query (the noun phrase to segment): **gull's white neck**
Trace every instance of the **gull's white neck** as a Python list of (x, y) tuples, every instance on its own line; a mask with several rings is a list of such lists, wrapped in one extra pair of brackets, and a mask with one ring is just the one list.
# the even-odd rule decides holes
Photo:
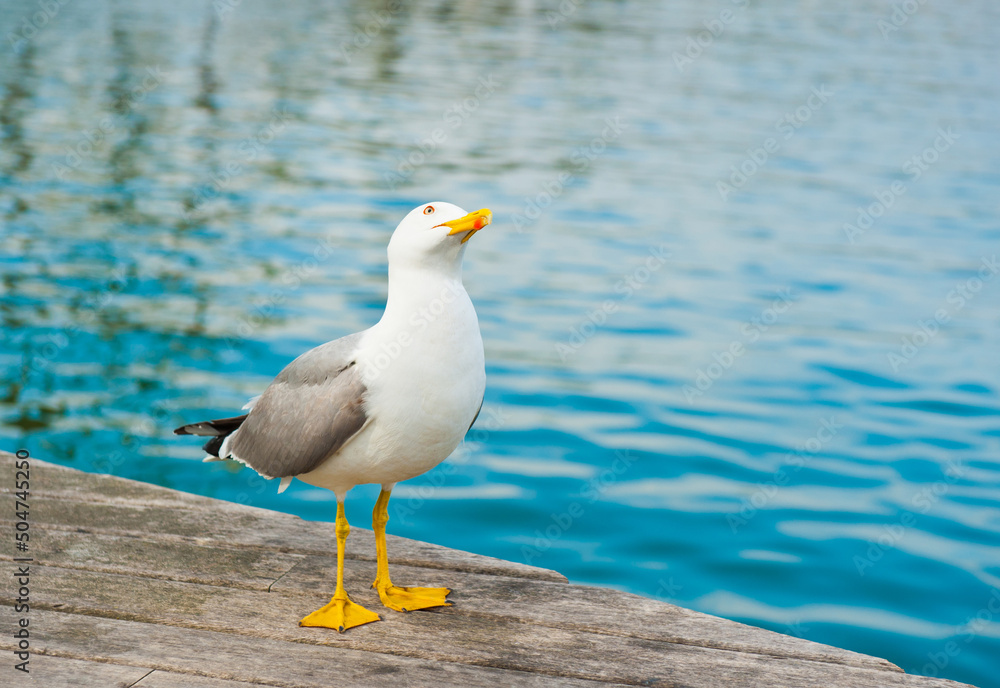
[(387, 304), (381, 322), (402, 325), (412, 322), (415, 317), (428, 312), (447, 318), (449, 314), (463, 313), (471, 303), (462, 281), (462, 268), (460, 260), (449, 264), (437, 264), (426, 266), (417, 266), (406, 264), (399, 266), (389, 265)]

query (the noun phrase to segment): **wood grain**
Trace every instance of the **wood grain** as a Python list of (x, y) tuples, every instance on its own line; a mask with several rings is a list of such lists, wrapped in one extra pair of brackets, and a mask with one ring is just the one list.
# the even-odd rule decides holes
[[(453, 589), (453, 607), (403, 614), (382, 608), (370, 585), (375, 573), (373, 535), (366, 529), (352, 527), (344, 583), (353, 600), (379, 612), (384, 620), (341, 633), (297, 626), (298, 619), (329, 600), (335, 580), (333, 523), (307, 522), (293, 516), (214, 500), (113, 477), (83, 473), (32, 459), (31, 613), (33, 672), (47, 680), (22, 685), (134, 685), (140, 688), (244, 688), (251, 685), (292, 686), (398, 685), (402, 686), (535, 685), (578, 686), (629, 685), (719, 688), (737, 686), (856, 688), (897, 687), (958, 688), (957, 682), (906, 675), (888, 661), (753, 627), (619, 591), (569, 584), (559, 573), (390, 536), (389, 547), (393, 579), (400, 585), (445, 585)], [(13, 457), (0, 453), (0, 493), (9, 493), (13, 475)], [(12, 528), (13, 509), (3, 509), (0, 522)], [(14, 639), (0, 636), (1, 649), (14, 649)], [(0, 603), (14, 602), (7, 586)]]

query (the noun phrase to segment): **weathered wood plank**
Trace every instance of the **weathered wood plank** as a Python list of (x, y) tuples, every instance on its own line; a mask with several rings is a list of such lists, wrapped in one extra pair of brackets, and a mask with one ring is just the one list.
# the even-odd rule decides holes
[[(91, 473), (52, 463), (31, 457), (33, 491), (62, 498), (108, 502), (119, 500), (132, 501), (143, 503), (186, 504), (197, 504), (205, 501), (205, 497), (155, 485), (108, 475)], [(10, 482), (0, 483), (0, 491), (10, 491)], [(0, 457), (5, 461), (11, 458), (10, 454), (0, 450)], [(4, 474), (12, 469), (9, 465), (0, 469)]]
[[(521, 579), (414, 568), (396, 565), (390, 556), (390, 568), (394, 582), (401, 585), (449, 586), (453, 591), (449, 598), (456, 606), (439, 611), (444, 614), (489, 615), (559, 628), (573, 629), (713, 648), (830, 662), (893, 671), (902, 671), (886, 660), (777, 633), (679, 607), (675, 605), (611, 589)], [(310, 594), (317, 590), (332, 590), (335, 583), (335, 558), (306, 556), (271, 587), (271, 591)], [(374, 578), (375, 566), (356, 565), (344, 577), (349, 591), (366, 589)]]
[[(346, 574), (348, 588), (356, 601), (383, 612), (384, 621), (340, 633), (297, 627), (298, 619), (327, 600), (333, 588), (334, 526), (104, 476), (84, 474), (32, 459), (32, 617), (34, 662), (81, 660), (109, 673), (119, 665), (140, 673), (144, 686), (222, 688), (246, 686), (415, 685), (651, 685), (720, 688), (733, 686), (853, 688), (961, 688), (959, 683), (905, 675), (885, 661), (754, 628), (626, 593), (571, 585), (554, 572), (390, 536), (389, 546), (396, 583), (453, 586), (455, 607), (404, 615), (383, 609), (368, 586), (374, 575), (374, 543), (371, 531), (353, 527)], [(0, 492), (10, 492), (13, 457), (0, 453)], [(13, 638), (0, 638), (0, 648), (12, 649)]]
[[(34, 518), (50, 526), (123, 535), (193, 538), (201, 542), (266, 547), (269, 551), (326, 554), (335, 550), (332, 526), (324, 522), (307, 522), (295, 516), (182, 493), (115, 477), (86, 474), (32, 458), (32, 490)], [(456, 550), (391, 535), (387, 539), (397, 561), (410, 565), (549, 580), (566, 581), (565, 577), (554, 571)], [(351, 546), (348, 557), (374, 561), (374, 537), (372, 531), (352, 525)], [(0, 492), (9, 492), (13, 474), (13, 457), (0, 451)]]
[(150, 672), (147, 668), (105, 663), (51, 656), (36, 656), (30, 660), (28, 675), (17, 671), (6, 665), (0, 667), (0, 685), (9, 686), (35, 686), (47, 688), (129, 688)]
[[(517, 578), (402, 566), (392, 563), (392, 572), (397, 583), (452, 587), (454, 606), (443, 613), (514, 617), (523, 622), (684, 644), (895, 670), (899, 669), (885, 660), (763, 630), (620, 591)], [(174, 541), (166, 542), (91, 533), (84, 535), (62, 531), (43, 531), (34, 541), (33, 556), (38, 564), (100, 572), (150, 576), (168, 580), (315, 596), (318, 591), (332, 591), (335, 584), (335, 558), (271, 553), (258, 549), (234, 549)], [(350, 593), (367, 589), (375, 575), (375, 562), (353, 562), (345, 569), (345, 583)]]
[[(200, 543), (265, 548), (269, 551), (324, 555), (335, 551), (332, 523), (307, 522), (295, 516), (212, 500), (206, 508), (186, 506), (182, 509), (158, 505), (144, 505), (120, 502), (108, 504), (34, 496), (32, 506), (35, 517), (49, 528), (161, 539), (182, 538)], [(388, 535), (387, 540), (396, 560), (413, 566), (474, 572), (565, 582), (565, 576), (551, 571)], [(352, 526), (348, 558), (373, 561), (375, 552), (374, 535), (370, 530)]]
[[(38, 566), (32, 593), (36, 608), (54, 608), (79, 613), (256, 637), (258, 641), (278, 639), (302, 645), (328, 645), (332, 654), (347, 649), (373, 656), (387, 653), (451, 664), (462, 664), (635, 685), (682, 685), (707, 688), (728, 688), (733, 680), (779, 688), (809, 685), (824, 686), (849, 685), (858, 688), (879, 688), (897, 686), (956, 686), (951, 682), (920, 678), (894, 672), (814, 661), (791, 659), (526, 624), (518, 620), (428, 612), (402, 614), (386, 611), (383, 622), (359, 627), (344, 635), (324, 629), (305, 629), (295, 625), (303, 613), (327, 601), (329, 590), (313, 597), (208, 586)], [(377, 601), (371, 590), (353, 594), (358, 602), (376, 609)]]
[[(152, 668), (159, 671), (288, 688), (328, 688), (332, 686), (408, 686), (439, 688), (447, 686), (510, 686), (572, 688), (604, 688), (606, 683), (568, 679), (523, 672), (359, 651), (340, 647), (329, 647), (198, 630), (39, 610), (33, 614), (39, 651), (43, 653), (92, 658), (121, 665)], [(0, 650), (10, 650), (11, 640), (0, 636)]]
[[(36, 563), (92, 571), (151, 577), (229, 587), (239, 587), (265, 591), (306, 555), (271, 552), (262, 548), (234, 548), (215, 545), (210, 546), (179, 540), (153, 539), (97, 533), (82, 533), (36, 527), (33, 534), (31, 554)], [(0, 560), (11, 558), (0, 554)]]

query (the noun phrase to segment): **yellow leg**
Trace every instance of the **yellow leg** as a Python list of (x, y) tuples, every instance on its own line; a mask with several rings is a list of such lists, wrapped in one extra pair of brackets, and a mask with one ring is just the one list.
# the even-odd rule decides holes
[(344, 559), (347, 539), (350, 529), (344, 513), (343, 503), (338, 500), (336, 524), (337, 550), (337, 578), (335, 592), (330, 602), (318, 610), (311, 613), (300, 621), (300, 626), (323, 627), (337, 630), (342, 633), (349, 628), (379, 620), (378, 614), (352, 602), (345, 591), (343, 585)]
[(446, 601), (446, 596), (451, 592), (449, 588), (399, 587), (392, 584), (389, 574), (385, 532), (385, 527), (388, 521), (388, 504), (391, 492), (382, 489), (373, 511), (373, 529), (375, 534), (377, 558), (377, 575), (373, 585), (377, 590), (383, 604), (391, 609), (404, 612), (440, 606), (449, 606), (452, 604)]

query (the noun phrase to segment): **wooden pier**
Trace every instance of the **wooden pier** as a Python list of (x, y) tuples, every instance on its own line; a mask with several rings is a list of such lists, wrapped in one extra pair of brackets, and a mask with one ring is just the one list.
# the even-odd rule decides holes
[[(383, 608), (370, 585), (376, 572), (372, 531), (352, 525), (344, 583), (354, 600), (380, 613), (384, 620), (339, 633), (331, 630), (298, 627), (298, 619), (328, 601), (336, 581), (334, 525), (192, 495), (134, 481), (85, 473), (30, 458), (30, 546), (27, 553), (15, 553), (14, 456), (0, 452), (5, 538), (2, 567), (4, 619), (29, 618), (30, 675), (15, 670), (17, 640), (8, 621), (0, 635), (0, 686), (199, 688), (394, 686), (646, 686), (815, 688), (956, 688), (964, 684), (909, 675), (885, 660), (787, 636), (619, 591), (570, 584), (556, 572), (389, 536), (391, 575), (402, 584), (451, 586), (453, 607), (401, 614)], [(17, 595), (15, 556), (30, 556), (30, 613), (12, 614)]]

